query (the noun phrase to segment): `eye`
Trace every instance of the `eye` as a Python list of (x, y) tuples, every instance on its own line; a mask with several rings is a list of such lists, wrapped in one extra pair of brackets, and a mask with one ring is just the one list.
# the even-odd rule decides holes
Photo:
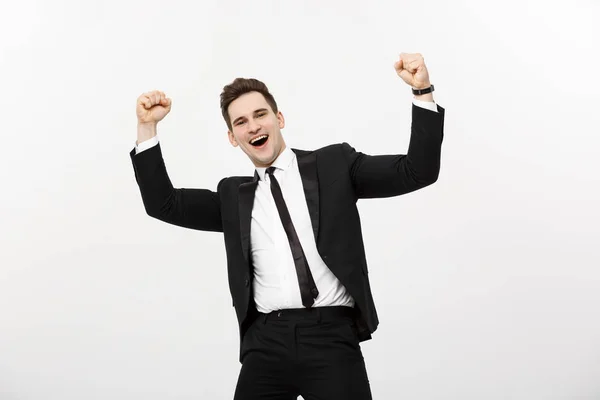
[(258, 112), (258, 117), (262, 117), (266, 115), (268, 113), (264, 112), (260, 112), (259, 114)]

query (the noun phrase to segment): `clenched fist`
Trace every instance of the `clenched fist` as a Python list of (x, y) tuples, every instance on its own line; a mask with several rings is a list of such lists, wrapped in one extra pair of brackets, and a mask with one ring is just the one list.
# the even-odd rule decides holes
[(400, 53), (399, 61), (398, 61), (393, 65), (398, 75), (410, 86), (415, 89), (422, 89), (430, 87), (430, 83), (428, 71), (425, 65), (423, 56), (419, 53)]
[(171, 110), (171, 101), (162, 91), (154, 91), (145, 93), (138, 97), (136, 107), (136, 112), (139, 124), (156, 124), (164, 118)]

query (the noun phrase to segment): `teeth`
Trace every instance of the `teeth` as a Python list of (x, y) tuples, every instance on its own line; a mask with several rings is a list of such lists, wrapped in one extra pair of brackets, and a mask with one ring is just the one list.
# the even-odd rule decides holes
[(267, 137), (267, 135), (262, 135), (257, 137), (253, 139), (252, 139), (250, 143), (252, 144), (257, 141), (259, 140)]

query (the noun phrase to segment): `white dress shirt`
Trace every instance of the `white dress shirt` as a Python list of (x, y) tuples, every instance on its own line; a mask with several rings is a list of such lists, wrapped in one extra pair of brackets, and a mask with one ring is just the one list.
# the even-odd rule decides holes
[[(256, 168), (260, 179), (256, 188), (251, 220), (250, 248), (254, 270), (254, 298), (258, 311), (265, 312), (289, 308), (303, 308), (296, 270), (288, 238), (284, 229), (270, 189), (270, 177), (266, 173), (266, 168)], [(282, 193), (319, 294), (312, 307), (331, 306), (354, 306), (354, 301), (345, 288), (328, 268), (318, 253), (309, 212), (295, 153), (286, 147), (272, 165), (275, 169), (274, 174), (281, 188)]]
[[(265, 168), (256, 168), (260, 178), (255, 193), (255, 197), (251, 217), (250, 249), (254, 274), (253, 285), (255, 302), (259, 312), (267, 313), (276, 310), (290, 308), (303, 308), (297, 275), (288, 239), (284, 229), (270, 189), (270, 179)], [(337, 306), (354, 306), (354, 300), (321, 258), (318, 252), (295, 153), (287, 147), (271, 166), (276, 167), (274, 174), (281, 187), (282, 193), (319, 293), (312, 307)], [(136, 145), (136, 155), (158, 144), (157, 136)], [(437, 112), (436, 103), (413, 99), (413, 103), (417, 106)]]

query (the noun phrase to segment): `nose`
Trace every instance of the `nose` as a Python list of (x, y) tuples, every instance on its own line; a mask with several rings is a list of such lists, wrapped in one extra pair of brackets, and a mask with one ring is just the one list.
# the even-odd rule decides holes
[(260, 129), (260, 125), (253, 119), (251, 119), (248, 123), (248, 128), (250, 133), (253, 134), (257, 133)]

